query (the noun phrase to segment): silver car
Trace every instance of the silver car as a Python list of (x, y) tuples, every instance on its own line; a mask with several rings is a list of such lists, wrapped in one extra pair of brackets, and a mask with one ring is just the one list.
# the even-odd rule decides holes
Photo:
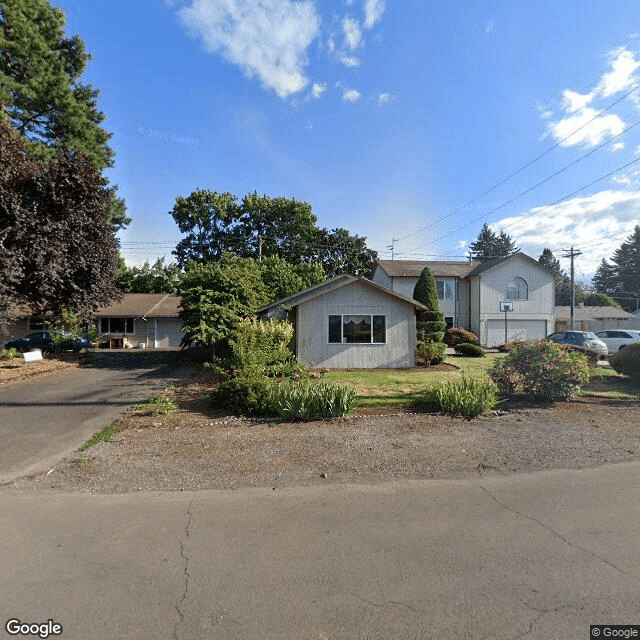
[(606, 344), (599, 339), (593, 332), (581, 331), (560, 331), (550, 334), (547, 339), (560, 344), (571, 345), (583, 349), (592, 353), (600, 359), (605, 359), (608, 355), (608, 350)]
[(634, 342), (640, 342), (640, 331), (634, 330), (625, 330), (618, 329), (614, 330), (603, 330), (595, 333), (597, 337), (607, 346), (609, 355)]

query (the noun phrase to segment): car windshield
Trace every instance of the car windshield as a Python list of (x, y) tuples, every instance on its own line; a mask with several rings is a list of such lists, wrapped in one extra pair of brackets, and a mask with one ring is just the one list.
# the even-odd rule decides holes
[(582, 335), (587, 339), (598, 339), (594, 332), (583, 332)]

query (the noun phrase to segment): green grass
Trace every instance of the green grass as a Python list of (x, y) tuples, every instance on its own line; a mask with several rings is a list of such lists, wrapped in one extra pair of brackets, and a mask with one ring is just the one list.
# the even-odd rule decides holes
[(84, 451), (103, 441), (108, 441), (114, 438), (118, 430), (115, 425), (110, 425), (101, 431), (95, 434), (84, 444), (80, 447), (79, 451)]
[(388, 370), (361, 370), (347, 371), (333, 370), (324, 375), (324, 380), (332, 382), (341, 382), (355, 388), (358, 394), (357, 406), (364, 407), (401, 406), (427, 404), (435, 402), (434, 388), (441, 382), (461, 378), (463, 373), (472, 378), (483, 378), (487, 376), (487, 372), (497, 357), (502, 355), (488, 354), (485, 358), (447, 357), (445, 362), (459, 368), (450, 372), (432, 371), (428, 368), (418, 371)]
[[(163, 395), (158, 395), (147, 400), (143, 403), (134, 406), (135, 410), (140, 411), (150, 416), (157, 416), (158, 414), (167, 415), (170, 413), (179, 409), (179, 403), (173, 399)], [(172, 392), (175, 388), (171, 386), (167, 388), (168, 392)]]
[(640, 389), (632, 384), (629, 379), (613, 370), (609, 365), (593, 367), (591, 379), (581, 390), (580, 395), (591, 397), (604, 397), (616, 399), (635, 400), (640, 398)]

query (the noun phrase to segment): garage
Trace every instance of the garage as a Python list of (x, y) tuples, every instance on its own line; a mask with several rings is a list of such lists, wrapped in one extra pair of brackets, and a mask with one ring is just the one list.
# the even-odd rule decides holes
[(155, 348), (175, 348), (179, 347), (184, 334), (181, 329), (183, 321), (179, 318), (158, 318), (156, 321), (156, 329)]
[[(547, 337), (547, 320), (513, 320), (507, 319), (507, 341), (541, 339)], [(491, 348), (505, 343), (505, 320), (491, 319), (486, 321), (486, 338), (483, 343)]]

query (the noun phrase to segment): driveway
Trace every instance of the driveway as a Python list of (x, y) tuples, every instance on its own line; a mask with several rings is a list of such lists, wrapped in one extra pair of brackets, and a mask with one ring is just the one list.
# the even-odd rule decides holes
[(189, 374), (195, 368), (187, 353), (178, 351), (105, 351), (87, 354), (85, 366), (1, 387), (0, 388), (0, 482), (7, 482), (26, 475), (46, 470), (56, 460), (82, 444), (92, 435), (123, 415), (128, 408), (147, 399), (172, 382)]
[(70, 640), (184, 639), (303, 640), (503, 638), (587, 639), (590, 624), (637, 624), (640, 596), (639, 513), (640, 464), (635, 462), (580, 471), (557, 471), (509, 477), (454, 481), (421, 481), (362, 486), (342, 486), (109, 495), (14, 494), (10, 488), (0, 491), (0, 564), (1, 624), (12, 618), (35, 623), (52, 619), (63, 626), (63, 638)]

